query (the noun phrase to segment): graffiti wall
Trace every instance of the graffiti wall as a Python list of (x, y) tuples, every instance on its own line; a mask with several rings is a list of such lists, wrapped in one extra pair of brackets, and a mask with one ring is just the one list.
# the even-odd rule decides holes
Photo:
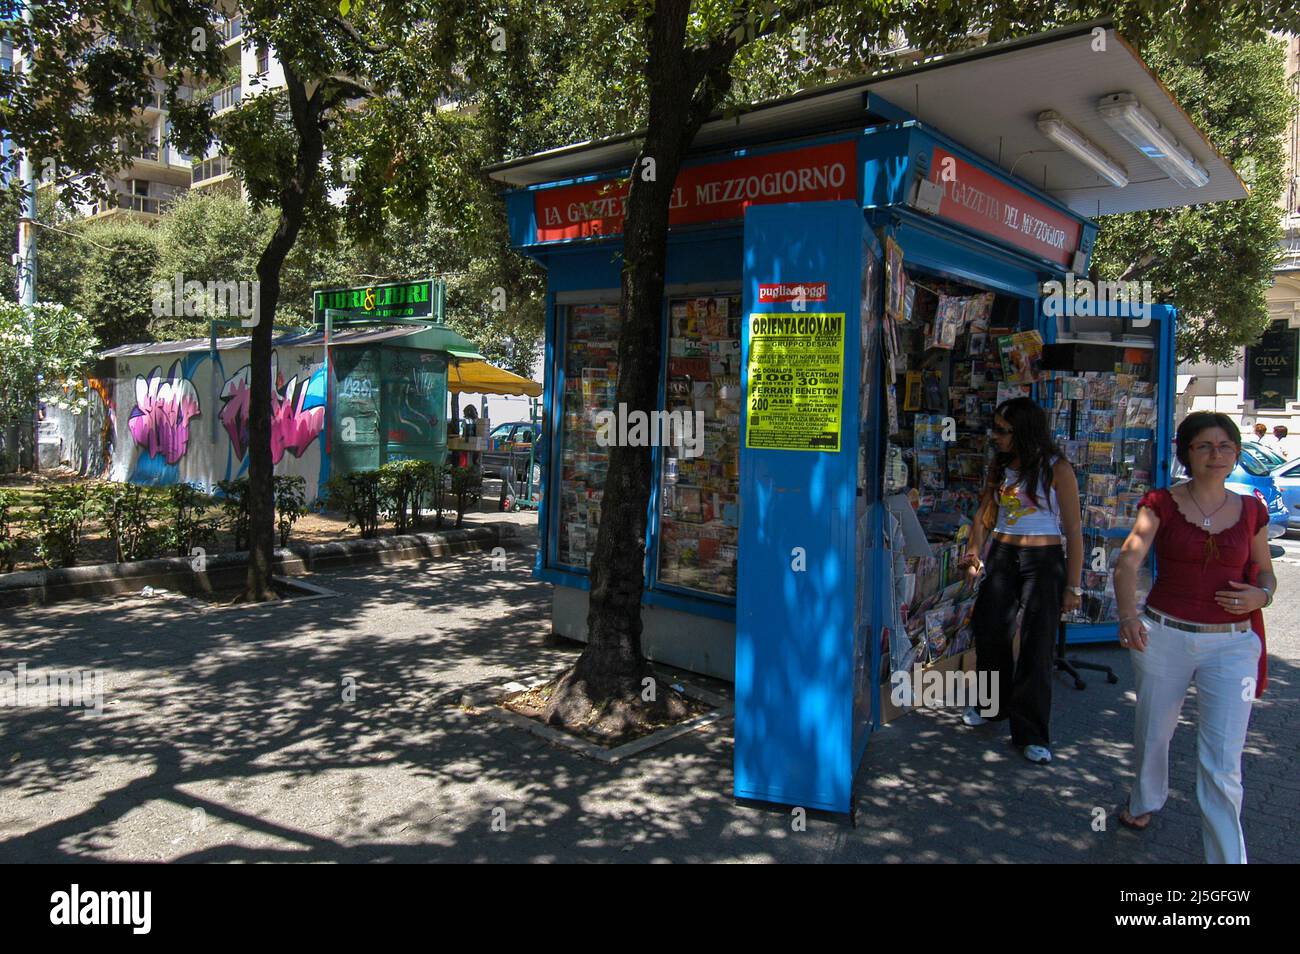
[[(247, 475), (251, 381), (248, 348), (218, 351), (215, 363), (207, 350), (180, 353), (128, 355), (116, 358), (115, 376), (89, 379), (95, 397), (89, 413), (75, 417), (61, 411), (53, 423), (64, 437), (61, 458), (87, 475), (142, 484), (195, 483), (211, 491), (219, 481)], [(303, 476), (309, 500), (313, 500), (330, 471), (324, 436), (327, 420), (327, 382), (321, 347), (289, 347), (278, 348), (273, 355), (272, 388), (272, 454), (276, 473)]]
[[(208, 350), (120, 355), (104, 363), (114, 371), (88, 380), (94, 396), (90, 412), (74, 417), (66, 412), (56, 412), (46, 426), (52, 454), (87, 475), (140, 484), (161, 485), (188, 482), (212, 491), (219, 481), (247, 475), (252, 381), (249, 352), (246, 348), (219, 350), (214, 359)], [(308, 500), (314, 500), (331, 473), (376, 468), (386, 460), (407, 459), (442, 460), (445, 453), (446, 357), (439, 353), (410, 348), (334, 347), (328, 373), (321, 347), (287, 344), (273, 351), (271, 383), (271, 454), (276, 474), (303, 476)], [(332, 396), (337, 408), (332, 415), (328, 403)]]

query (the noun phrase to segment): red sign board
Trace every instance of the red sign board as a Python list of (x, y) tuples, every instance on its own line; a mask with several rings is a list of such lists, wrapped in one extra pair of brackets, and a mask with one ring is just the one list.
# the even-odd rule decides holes
[[(685, 168), (678, 173), (670, 206), (670, 226), (740, 219), (748, 205), (804, 201), (857, 199), (856, 142), (848, 141)], [(629, 186), (627, 180), (607, 180), (535, 192), (536, 242), (618, 234), (622, 232)]]
[(937, 213), (944, 218), (1021, 248), (1035, 255), (1069, 267), (1079, 244), (1082, 228), (1079, 222), (1033, 198), (943, 149), (936, 146), (933, 151), (929, 179), (944, 189)]
[(826, 302), (828, 295), (828, 282), (788, 282), (769, 284), (759, 284), (758, 303), (779, 302), (786, 302), (800, 300), (818, 302)]

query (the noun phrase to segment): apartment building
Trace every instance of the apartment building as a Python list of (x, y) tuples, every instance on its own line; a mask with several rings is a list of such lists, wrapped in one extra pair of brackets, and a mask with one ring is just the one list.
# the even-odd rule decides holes
[[(170, 142), (170, 123), (164, 101), (164, 80), (160, 77), (154, 80), (152, 93), (140, 107), (139, 118), (146, 135), (146, 144), (127, 166), (108, 181), (113, 194), (109, 199), (78, 207), (81, 215), (95, 220), (117, 216), (156, 219), (176, 197), (193, 188), (216, 188), (240, 191), (239, 183), (233, 176), (228, 158), (220, 155), (220, 142), (214, 142), (203, 156), (190, 156)], [(270, 50), (246, 43), (239, 15), (218, 20), (216, 41), (222, 46), (228, 83), (215, 91), (204, 89), (217, 114), (236, 106), (244, 97), (283, 86), (283, 71)], [(194, 95), (192, 88), (182, 86), (182, 96)], [(101, 42), (114, 42), (110, 37)]]
[[(1178, 368), (1179, 415), (1195, 410), (1221, 411), (1247, 427), (1261, 420), (1270, 430), (1278, 424), (1287, 426), (1291, 434), (1300, 434), (1300, 389), (1296, 386), (1300, 372), (1300, 122), (1293, 118), (1286, 137), (1287, 167), (1283, 190), (1277, 201), (1282, 230), (1281, 245), (1282, 259), (1275, 269), (1273, 285), (1266, 292), (1267, 307), (1273, 322), (1258, 344), (1243, 349), (1230, 365), (1186, 364)], [(1286, 37), (1286, 67), (1292, 97), (1300, 107), (1300, 37)]]

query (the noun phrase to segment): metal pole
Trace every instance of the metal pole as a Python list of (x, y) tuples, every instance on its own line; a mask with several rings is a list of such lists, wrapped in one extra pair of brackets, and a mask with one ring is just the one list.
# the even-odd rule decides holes
[[(18, 240), (18, 283), (17, 292), (19, 304), (35, 305), (37, 275), (35, 222), (37, 217), (35, 168), (28, 149), (24, 148), (20, 155), (21, 198)], [(27, 57), (15, 49), (15, 72), (26, 75), (27, 70)], [(29, 2), (23, 2), (22, 17), (24, 23), (30, 25), (32, 16)]]
[[(17, 281), (17, 299), (20, 304), (30, 307), (36, 303), (36, 285), (37, 275), (35, 223), (37, 214), (35, 169), (28, 148), (21, 150), (19, 175), (21, 186), (20, 214), (18, 226)], [(31, 428), (31, 470), (39, 470), (39, 395), (32, 409)], [(15, 49), (14, 71), (25, 75), (27, 71), (27, 57)], [(32, 15), (28, 0), (24, 0), (22, 7), (22, 21), (30, 26)]]
[(211, 407), (213, 411), (210, 416), (210, 424), (211, 442), (215, 445), (218, 439), (218, 424), (219, 414), (215, 412), (219, 404), (220, 392), (220, 386), (216, 369), (217, 355), (217, 323), (215, 319), (210, 319), (209, 326), (209, 350), (211, 382)]

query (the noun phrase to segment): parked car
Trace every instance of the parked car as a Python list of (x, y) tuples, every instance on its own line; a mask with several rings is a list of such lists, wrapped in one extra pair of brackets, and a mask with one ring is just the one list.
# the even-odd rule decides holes
[[(1265, 459), (1250, 449), (1248, 444), (1243, 444), (1241, 456), (1237, 466), (1230, 473), (1225, 483), (1226, 489), (1243, 494), (1253, 494), (1266, 505), (1269, 515), (1269, 539), (1273, 539), (1284, 535), (1288, 529), (1291, 513)], [(1187, 475), (1182, 465), (1175, 459), (1171, 476), (1175, 483), (1186, 481)], [(1295, 527), (1300, 530), (1300, 521)]]
[(1289, 512), (1288, 528), (1292, 530), (1300, 530), (1300, 459), (1292, 461), (1285, 461), (1271, 470), (1270, 474), (1282, 497), (1283, 501)]
[(1286, 462), (1287, 458), (1275, 448), (1255, 442), (1243, 442), (1243, 448), (1250, 451), (1253, 455), (1262, 459), (1271, 468)]
[[(509, 474), (512, 482), (521, 486), (526, 483), (531, 451), (538, 426), (526, 420), (499, 424), (492, 428), (488, 448), (482, 453), (481, 462), (482, 472), (485, 477), (504, 478)], [(539, 469), (535, 467), (535, 479)]]

